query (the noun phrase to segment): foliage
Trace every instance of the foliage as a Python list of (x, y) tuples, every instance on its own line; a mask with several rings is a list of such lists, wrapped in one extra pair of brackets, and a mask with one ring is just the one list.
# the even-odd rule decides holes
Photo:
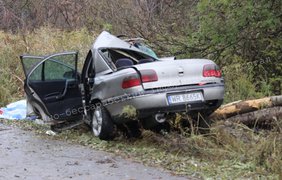
[(213, 1), (203, 0), (198, 4), (199, 18), (200, 16), (199, 28), (195, 35), (198, 39), (199, 44), (198, 45), (205, 49), (202, 54), (210, 58), (215, 60), (223, 67), (229, 68), (230, 64), (239, 63), (233, 60), (239, 57), (241, 60), (240, 65), (243, 73), (250, 77), (255, 77), (250, 82), (256, 84), (256, 90), (265, 93), (262, 95), (270, 95), (269, 91), (272, 93), (281, 94), (282, 92), (281, 86), (282, 72), (282, 58), (281, 49), (282, 45), (281, 18), (281, 14), (282, 6), (281, 1), (264, 1), (245, 0), (241, 1), (235, 0), (227, 0)]
[[(176, 56), (180, 58), (208, 58), (216, 61), (225, 70), (226, 80), (232, 79), (227, 76), (235, 73), (232, 66), (240, 67), (239, 79), (243, 79), (239, 85), (234, 82), (227, 82), (229, 87), (236, 87), (244, 88), (243, 82), (253, 86), (251, 95), (241, 94), (231, 88), (227, 90), (240, 99), (256, 96), (267, 96), (277, 94), (282, 94), (282, 39), (281, 22), (282, 2), (278, 0), (269, 1), (265, 0), (258, 1), (254, 0), (221, 0), (217, 1), (203, 0), (179, 0), (175, 1), (161, 0), (150, 1), (138, 0), (110, 0), (106, 1), (92, 0), (71, 1), (61, 0), (36, 0), (15, 2), (11, 0), (3, 0), (0, 4), (0, 27), (7, 32), (17, 33), (17, 37), (21, 40), (16, 48), (20, 52), (29, 52), (34, 43), (39, 43), (38, 39), (28, 39), (24, 37), (34, 35), (41, 40), (46, 47), (45, 51), (61, 50), (60, 43), (65, 47), (80, 49), (83, 41), (87, 44), (91, 38), (84, 37), (80, 32), (87, 34), (92, 31), (99, 32), (104, 29), (116, 34), (125, 34), (131, 36), (139, 36), (145, 38), (152, 47), (158, 52), (159, 56)], [(38, 27), (49, 26), (43, 32), (38, 33)], [(4, 92), (2, 96), (9, 96), (9, 91)], [(43, 52), (42, 49), (37, 49), (36, 53)], [(73, 30), (74, 35), (70, 32), (63, 32)], [(75, 44), (78, 40), (81, 45)], [(66, 46), (66, 42), (72, 42)], [(65, 31), (56, 30), (57, 28)], [(1, 37), (6, 36), (2, 33)], [(8, 45), (12, 42), (8, 41)]]
[[(222, 69), (224, 75), (225, 83), (225, 94), (224, 101), (227, 102), (232, 102), (240, 100), (251, 99), (259, 98), (264, 96), (265, 95), (270, 95), (270, 93), (268, 93), (269, 87), (265, 87), (265, 91), (257, 92), (256, 90), (256, 86), (258, 82), (258, 81), (253, 80), (256, 79), (250, 75), (248, 76), (241, 67), (240, 63), (233, 63), (233, 64), (226, 67)], [(257, 83), (252, 83), (252, 82), (256, 82)], [(233, 60), (234, 62), (237, 60)]]

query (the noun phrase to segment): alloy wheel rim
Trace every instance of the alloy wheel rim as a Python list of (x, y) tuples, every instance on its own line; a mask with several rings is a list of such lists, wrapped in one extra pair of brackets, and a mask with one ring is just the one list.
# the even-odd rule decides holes
[(102, 108), (98, 107), (94, 110), (92, 120), (92, 129), (95, 136), (99, 136), (101, 132), (102, 124), (102, 114), (101, 109)]

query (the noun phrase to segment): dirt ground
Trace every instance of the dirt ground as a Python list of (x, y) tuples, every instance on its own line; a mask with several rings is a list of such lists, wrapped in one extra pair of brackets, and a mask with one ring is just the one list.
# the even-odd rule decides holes
[(105, 152), (97, 151), (83, 146), (71, 144), (64, 142), (45, 139), (38, 137), (32, 132), (21, 130), (17, 128), (4, 125), (0, 123), (0, 179), (104, 179), (132, 180), (137, 179), (165, 179), (174, 180), (189, 179), (186, 177), (180, 177), (174, 176), (157, 168), (147, 167), (141, 164), (124, 159)]

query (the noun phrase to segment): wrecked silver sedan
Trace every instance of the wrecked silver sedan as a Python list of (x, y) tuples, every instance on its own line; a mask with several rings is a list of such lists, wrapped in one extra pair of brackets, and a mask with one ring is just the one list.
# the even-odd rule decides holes
[(88, 54), (81, 70), (79, 69), (78, 56), (78, 52), (70, 52), (54, 54), (49, 56), (36, 56), (22, 55), (21, 59), (24, 71), (26, 76), (24, 88), (27, 98), (29, 107), (47, 123), (54, 127), (65, 125), (71, 127), (82, 122), (84, 122), (90, 125), (94, 135), (104, 140), (114, 139), (116, 127), (122, 127), (124, 124), (135, 137), (141, 134), (138, 129), (140, 124), (145, 128), (152, 128), (166, 122), (167, 117), (178, 112), (186, 112), (193, 116), (201, 112), (201, 117), (207, 117), (220, 106), (223, 100), (224, 92), (224, 81), (218, 66), (213, 61), (205, 59), (190, 59), (158, 58), (152, 50), (145, 45), (138, 39), (130, 39), (125, 40), (112, 35), (107, 32), (102, 32), (96, 40)]

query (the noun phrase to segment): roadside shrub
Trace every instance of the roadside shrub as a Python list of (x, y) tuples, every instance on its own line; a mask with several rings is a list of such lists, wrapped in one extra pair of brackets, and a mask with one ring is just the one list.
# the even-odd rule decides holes
[(253, 79), (249, 74), (249, 76), (245, 73), (237, 66), (227, 66), (223, 71), (225, 82), (225, 96), (224, 100), (226, 103), (241, 100), (252, 99), (256, 98), (263, 97), (265, 94), (256, 91), (256, 84), (253, 83)]

